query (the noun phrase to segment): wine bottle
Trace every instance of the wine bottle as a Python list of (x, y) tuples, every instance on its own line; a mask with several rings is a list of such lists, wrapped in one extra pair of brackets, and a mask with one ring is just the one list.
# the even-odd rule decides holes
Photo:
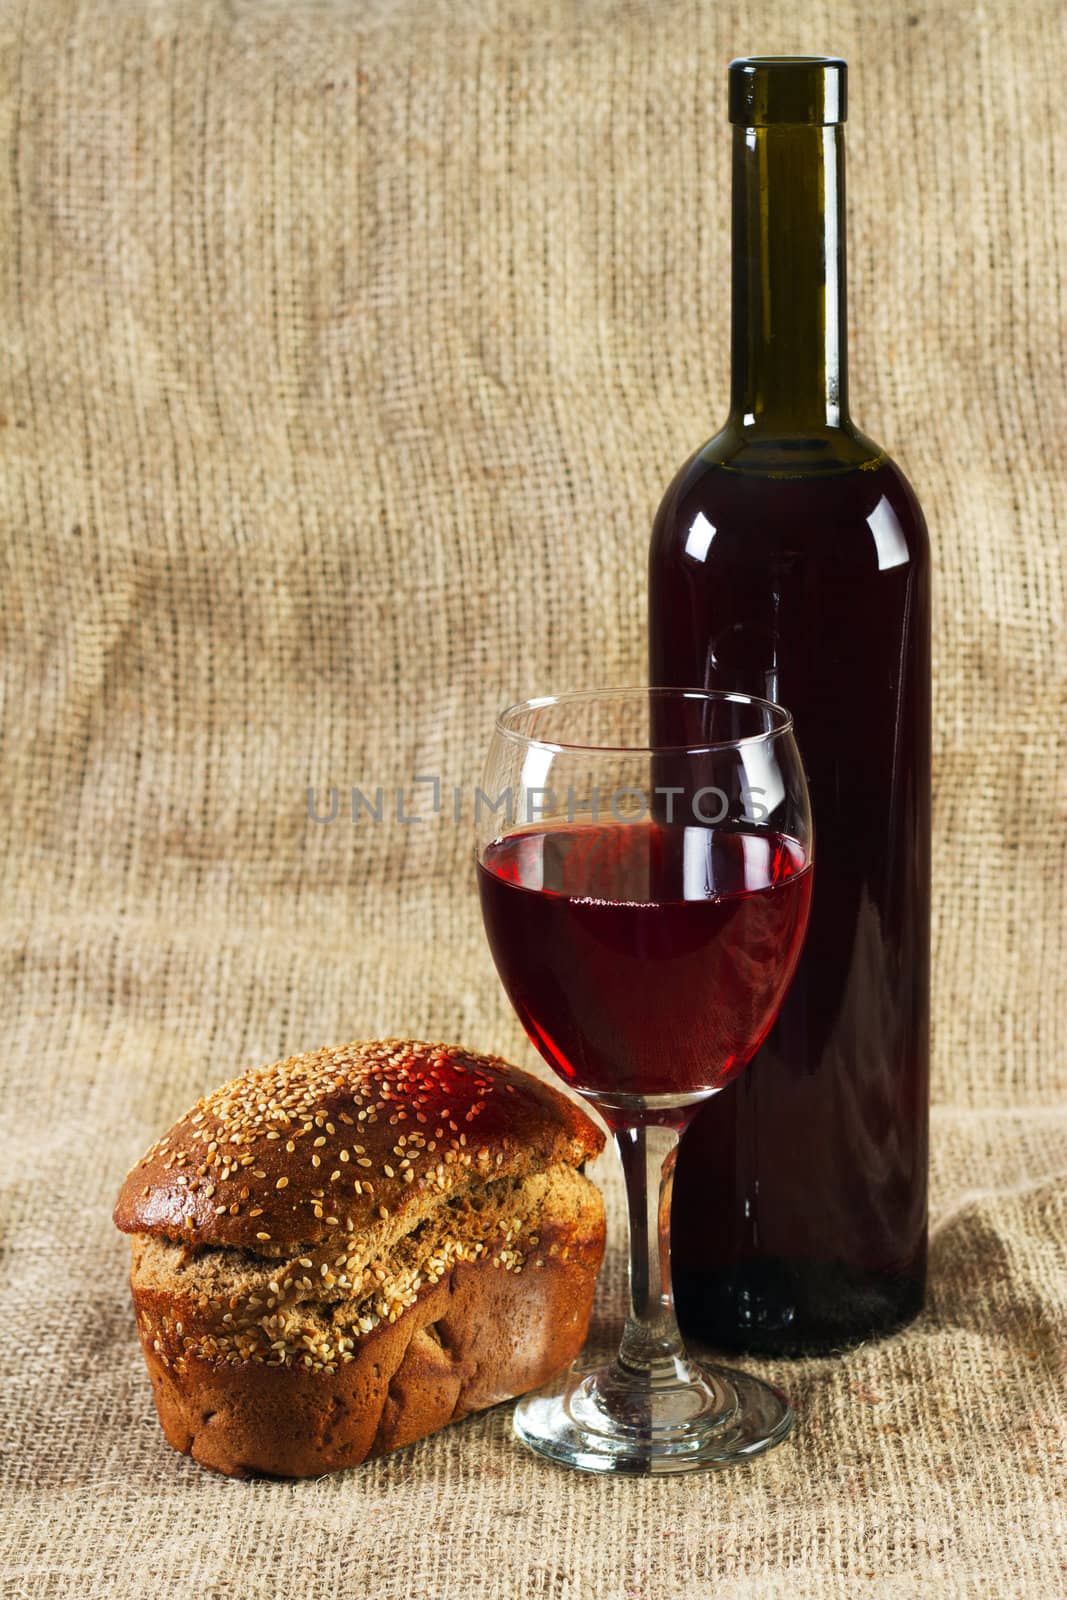
[(775, 699), (791, 709), (810, 784), (815, 822), (815, 892), (806, 945), (778, 1021), (746, 1072), (701, 1109), (681, 1143), (674, 1189), (672, 1256), (679, 1317), (686, 1334), (726, 1348), (786, 1354), (832, 1351), (904, 1326), (923, 1305), (927, 1218), (930, 725), (928, 540), (920, 507), (901, 471), (851, 423), (847, 403), (844, 202), (845, 61), (826, 58), (747, 58), (729, 66), (729, 109), (733, 130), (732, 402), (724, 428), (686, 462), (667, 491), (655, 519), (650, 558), (650, 682), (734, 689)]

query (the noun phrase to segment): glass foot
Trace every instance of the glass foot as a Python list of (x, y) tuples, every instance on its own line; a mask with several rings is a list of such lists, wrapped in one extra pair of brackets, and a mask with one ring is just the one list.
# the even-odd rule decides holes
[(757, 1455), (783, 1441), (795, 1420), (789, 1403), (778, 1390), (745, 1373), (684, 1360), (661, 1362), (649, 1373), (633, 1373), (616, 1363), (590, 1372), (572, 1369), (553, 1385), (519, 1400), (514, 1417), (515, 1434), (533, 1449), (555, 1461), (584, 1471), (649, 1475), (719, 1467)]

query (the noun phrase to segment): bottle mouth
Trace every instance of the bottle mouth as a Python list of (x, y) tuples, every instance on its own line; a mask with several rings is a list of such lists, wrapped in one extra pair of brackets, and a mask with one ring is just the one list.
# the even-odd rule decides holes
[(778, 125), (823, 126), (845, 123), (847, 115), (847, 64), (842, 58), (824, 57), (753, 56), (734, 59), (729, 66), (729, 120), (733, 125), (752, 128)]

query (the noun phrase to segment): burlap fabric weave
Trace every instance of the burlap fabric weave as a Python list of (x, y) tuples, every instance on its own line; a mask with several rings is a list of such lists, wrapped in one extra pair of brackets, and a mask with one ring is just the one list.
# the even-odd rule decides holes
[[(0, 103), (3, 582), (3, 1233), (0, 1586), (10, 1596), (311, 1600), (329, 1596), (642, 1600), (647, 1596), (1043, 1596), (1063, 1593), (1064, 1233), (1065, 854), (1062, 269), (1063, 33), (1056, 1), (870, 0), (759, 4), (469, 0), (4, 0)], [(467, 828), (450, 821), (452, 787), (473, 784), (494, 710), (521, 693), (642, 679), (649, 516), (672, 469), (722, 416), (728, 341), (727, 59), (754, 50), (843, 52), (851, 61), (850, 228), (854, 411), (902, 462), (926, 503), (936, 559), (936, 1017), (930, 1309), (906, 1335), (835, 1361), (764, 1367), (788, 1387), (801, 1418), (794, 1442), (743, 1471), (673, 1481), (597, 1481), (546, 1467), (511, 1443), (507, 1406), (356, 1473), (298, 1485), (217, 1480), (169, 1451), (158, 1432), (125, 1298), (125, 1250), (108, 1217), (125, 1166), (200, 1092), (240, 1068), (322, 1042), (386, 1033), (452, 1039), (533, 1062), (491, 968), (472, 891)], [(617, 1319), (623, 1280), (617, 1243), (599, 1295), (597, 1338)], [(351, 787), (384, 792), (383, 822), (350, 822)], [(396, 787), (422, 822), (396, 821)], [(604, 1172), (619, 1241), (618, 1188)]]

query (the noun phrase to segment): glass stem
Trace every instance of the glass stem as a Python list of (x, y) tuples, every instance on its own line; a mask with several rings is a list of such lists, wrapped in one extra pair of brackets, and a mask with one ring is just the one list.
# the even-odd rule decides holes
[(670, 1273), (670, 1211), (679, 1129), (654, 1124), (614, 1130), (614, 1139), (623, 1167), (627, 1195), (629, 1230), (629, 1309), (616, 1364), (625, 1373), (649, 1377), (669, 1366), (674, 1375), (677, 1363), (686, 1361), (685, 1349), (675, 1315)]

